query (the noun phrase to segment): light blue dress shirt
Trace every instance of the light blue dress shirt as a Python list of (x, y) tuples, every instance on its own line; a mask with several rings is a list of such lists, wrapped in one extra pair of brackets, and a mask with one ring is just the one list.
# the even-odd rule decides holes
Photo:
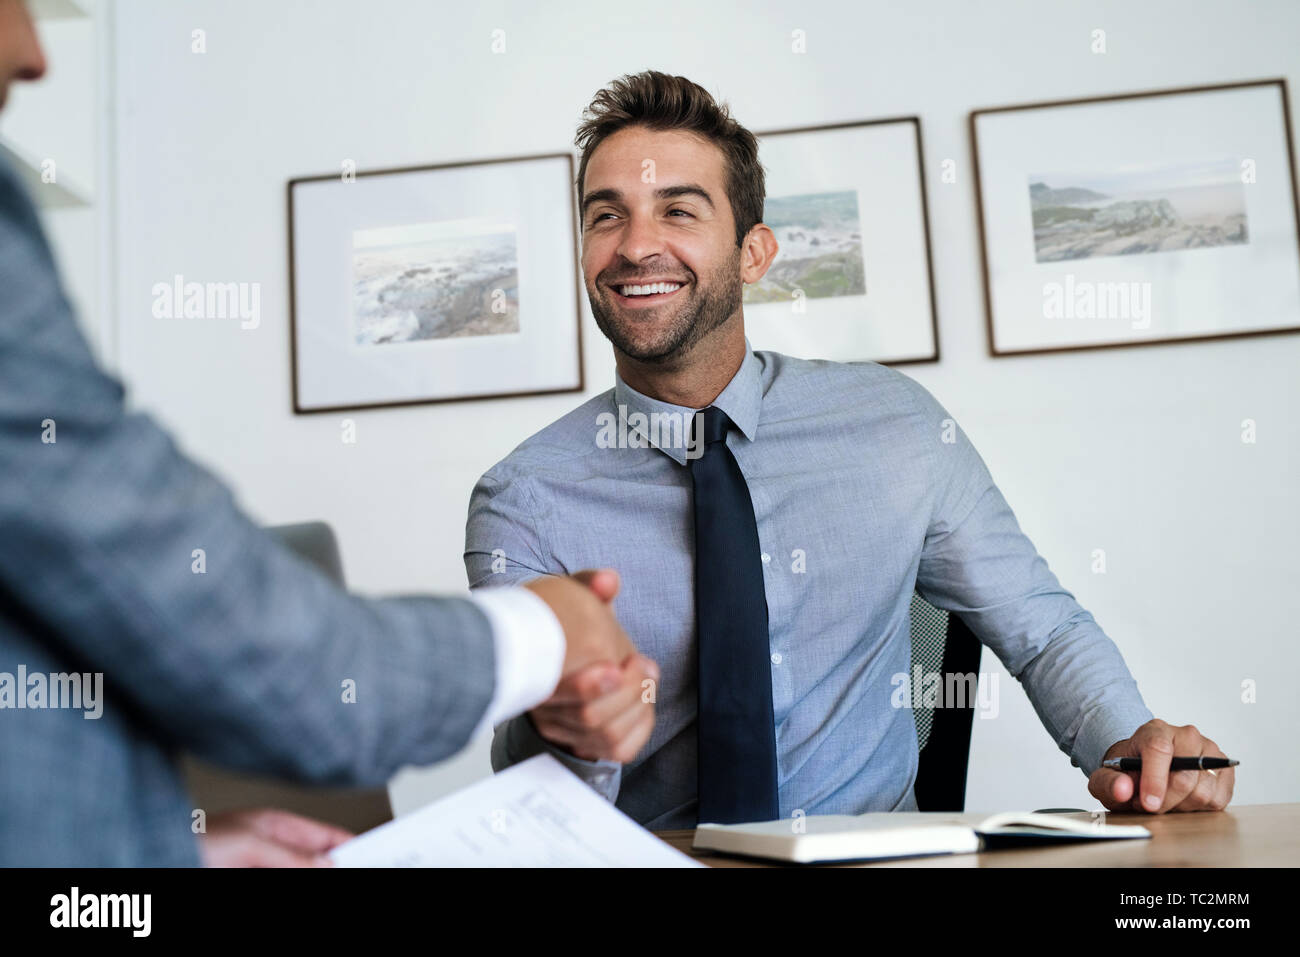
[[(1022, 684), (1049, 734), (1086, 774), (1097, 768), (1106, 749), (1152, 718), (1115, 644), (1059, 582), (1022, 531), (978, 453), (938, 401), (905, 374), (878, 364), (802, 360), (748, 348), (741, 368), (714, 402), (736, 424), (727, 440), (751, 490), (764, 562), (781, 815), (913, 810), (919, 744), (912, 710), (898, 704), (896, 675), (911, 672), (909, 605), (914, 590), (936, 606), (958, 614)], [(644, 396), (616, 377), (616, 385), (530, 437), (480, 479), (471, 496), (464, 558), (473, 590), (606, 565), (620, 571), (623, 584), (614, 609), (638, 648), (661, 665), (654, 734), (630, 764), (580, 760), (540, 739), (526, 714), (497, 727), (491, 754), (496, 771), (547, 749), (638, 822), (653, 829), (696, 825), (696, 679), (692, 496), (686, 446), (665, 424), (692, 411)], [(627, 423), (630, 440), (611, 441), (611, 420)]]

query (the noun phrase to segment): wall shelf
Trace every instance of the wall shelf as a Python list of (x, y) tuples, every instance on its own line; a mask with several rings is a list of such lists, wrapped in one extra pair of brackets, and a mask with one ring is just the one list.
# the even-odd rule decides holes
[(39, 20), (66, 19), (85, 17), (90, 15), (89, 10), (77, 0), (28, 0), (29, 10), (34, 18)]
[(42, 182), (41, 162), (14, 144), (0, 137), (0, 157), (18, 172), (34, 202), (41, 208), (50, 209), (89, 207), (92, 203), (92, 198), (89, 190), (68, 179), (64, 174), (58, 172), (55, 183)]

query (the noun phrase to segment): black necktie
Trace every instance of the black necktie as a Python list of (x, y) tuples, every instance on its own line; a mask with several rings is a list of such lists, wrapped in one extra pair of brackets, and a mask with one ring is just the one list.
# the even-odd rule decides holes
[(724, 438), (732, 423), (721, 409), (710, 407), (701, 411), (703, 455), (688, 460), (693, 483), (695, 532), (695, 594), (698, 658), (698, 821), (727, 824), (779, 818), (767, 608), (757, 527), (747, 483)]

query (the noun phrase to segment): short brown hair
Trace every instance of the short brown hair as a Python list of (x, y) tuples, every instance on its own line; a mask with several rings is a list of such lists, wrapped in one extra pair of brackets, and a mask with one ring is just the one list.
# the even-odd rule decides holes
[(653, 71), (624, 75), (597, 93), (585, 111), (574, 144), (582, 151), (576, 186), (580, 204), (588, 163), (597, 146), (607, 137), (626, 127), (642, 126), (652, 130), (681, 130), (703, 137), (718, 147), (724, 156), (726, 190), (735, 222), (737, 247), (741, 244), (751, 228), (762, 221), (765, 197), (765, 174), (758, 158), (758, 145), (755, 136), (730, 116), (727, 104), (719, 104), (707, 90), (686, 78)]

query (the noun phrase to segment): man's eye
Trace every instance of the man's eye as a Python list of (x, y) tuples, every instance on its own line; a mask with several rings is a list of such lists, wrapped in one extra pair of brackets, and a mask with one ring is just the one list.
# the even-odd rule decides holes
[[(594, 215), (589, 224), (593, 226), (599, 223), (607, 216), (612, 216), (616, 214), (609, 212)], [(675, 208), (669, 211), (670, 216), (675, 213), (680, 213), (685, 216), (693, 218), (693, 214), (687, 210), (680, 208)]]

